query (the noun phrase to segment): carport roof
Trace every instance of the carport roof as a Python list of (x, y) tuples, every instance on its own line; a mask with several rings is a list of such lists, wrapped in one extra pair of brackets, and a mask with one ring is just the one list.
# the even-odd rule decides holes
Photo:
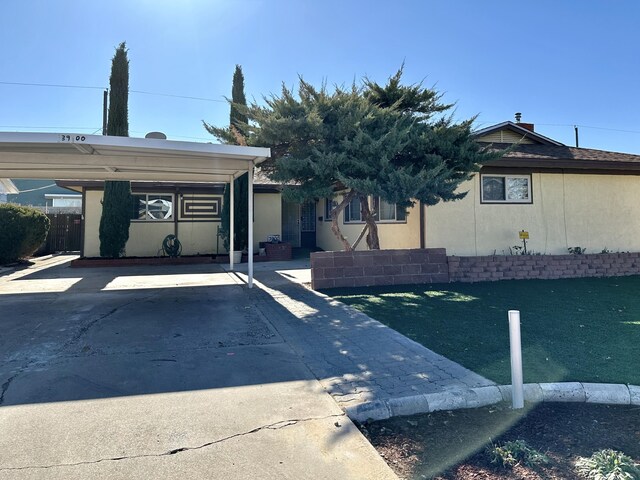
[(262, 148), (144, 138), (138, 138), (62, 133), (0, 132), (0, 178), (38, 178), (62, 180), (121, 180), (187, 182), (229, 182), (270, 157), (270, 149)]

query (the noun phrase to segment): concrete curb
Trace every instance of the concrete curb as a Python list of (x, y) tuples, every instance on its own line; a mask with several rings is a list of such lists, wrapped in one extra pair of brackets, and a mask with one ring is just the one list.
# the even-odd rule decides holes
[[(465, 389), (453, 389), (435, 393), (378, 400), (362, 403), (344, 408), (345, 412), (351, 420), (361, 422), (369, 420), (382, 420), (397, 416), (404, 416), (446, 410), (474, 408), (511, 401), (511, 385), (496, 385)], [(535, 403), (546, 402), (572, 402), (617, 405), (640, 405), (640, 386), (621, 384), (584, 383), (578, 382), (565, 382), (561, 383), (534, 383), (524, 385), (524, 401)]]

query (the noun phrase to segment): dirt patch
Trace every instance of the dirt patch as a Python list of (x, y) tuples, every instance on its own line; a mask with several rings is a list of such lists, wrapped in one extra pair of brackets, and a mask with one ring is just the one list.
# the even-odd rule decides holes
[[(579, 479), (574, 470), (574, 463), (578, 456), (590, 456), (593, 452), (606, 448), (622, 451), (638, 462), (640, 458), (640, 406), (611, 406), (576, 403), (548, 403), (529, 407), (521, 412), (515, 412), (506, 406), (495, 406), (469, 410), (450, 411), (390, 419), (361, 425), (361, 430), (396, 473), (403, 479), (421, 479), (426, 478), (467, 480), (472, 479)], [(518, 465), (512, 469), (505, 469), (492, 464), (484, 449), (489, 445), (517, 439), (524, 440), (531, 446), (549, 457), (549, 464), (534, 468)]]

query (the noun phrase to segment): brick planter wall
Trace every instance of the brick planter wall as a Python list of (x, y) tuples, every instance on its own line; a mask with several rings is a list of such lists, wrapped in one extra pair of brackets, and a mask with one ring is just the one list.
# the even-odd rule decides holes
[(315, 252), (311, 254), (311, 264), (312, 288), (319, 289), (342, 287), (406, 284), (433, 283), (448, 283), (449, 279), (446, 251), (443, 247), (431, 249), (414, 249), (337, 252)]
[(623, 276), (640, 274), (640, 253), (612, 253), (608, 254), (560, 255), (522, 255), (506, 256), (448, 257), (450, 282), (468, 282), (493, 281), (511, 279), (549, 279), (591, 277)]

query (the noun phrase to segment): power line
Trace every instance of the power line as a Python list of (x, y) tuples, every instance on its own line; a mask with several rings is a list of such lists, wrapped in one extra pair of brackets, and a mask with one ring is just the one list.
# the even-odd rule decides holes
[[(33, 83), (21, 82), (12, 82), (0, 81), (0, 84), (9, 85), (26, 86), (62, 88), (92, 89), (107, 90), (107, 87), (74, 85), (58, 84)], [(147, 95), (168, 97), (175, 98), (180, 98), (194, 100), (212, 102), (227, 103), (227, 100), (215, 99), (211, 98), (182, 95), (136, 90), (129, 90), (130, 93), (134, 93)]]
[(74, 85), (56, 84), (29, 83), (23, 82), (12, 82), (0, 81), (0, 84), (8, 85), (27, 86), (47, 87), (64, 88), (92, 89), (96, 89), (105, 90), (106, 87)]
[(160, 93), (149, 92), (136, 90), (130, 90), (131, 93), (145, 94), (147, 95), (160, 96), (176, 98), (180, 98), (196, 100), (212, 102), (228, 103), (226, 100), (214, 99), (202, 97), (187, 96), (181, 95), (168, 94)]
[[(542, 123), (535, 123), (536, 126), (545, 126), (568, 127), (575, 127), (601, 130), (628, 133), (640, 134), (640, 130), (634, 130), (620, 129), (605, 127), (586, 125), (573, 123), (573, 124)], [(502, 122), (488, 121), (483, 121), (480, 125), (494, 125)]]

